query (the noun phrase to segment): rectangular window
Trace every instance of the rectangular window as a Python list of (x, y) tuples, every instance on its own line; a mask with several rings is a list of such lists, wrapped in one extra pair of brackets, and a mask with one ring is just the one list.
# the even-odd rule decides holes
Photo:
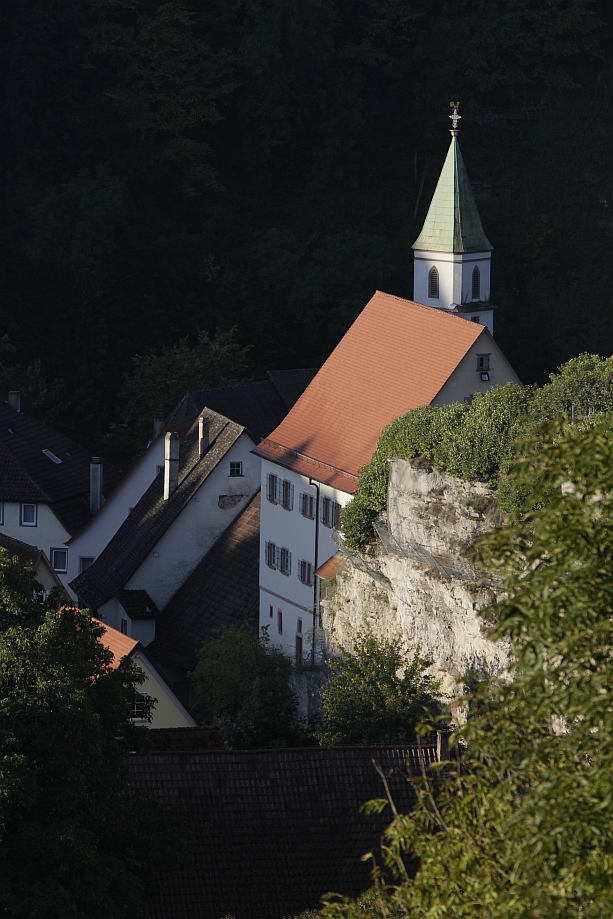
[(293, 507), (294, 486), (289, 480), (284, 480), (280, 482), (279, 497), (279, 502), (284, 509), (291, 511)]
[(331, 499), (324, 497), (321, 503), (321, 521), (323, 525), (330, 528), (339, 529), (340, 527), (340, 514), (341, 508), (339, 504)]
[(128, 624), (127, 619), (122, 618), (121, 621), (121, 633), (127, 635), (128, 631)]
[(295, 663), (296, 667), (301, 667), (303, 660), (303, 639), (302, 635), (298, 634), (295, 637)]
[(242, 461), (239, 462), (230, 462), (230, 474), (229, 472), (230, 477), (243, 477), (243, 465)]
[(477, 371), (486, 371), (490, 370), (490, 354), (477, 354)]
[(265, 557), (267, 566), (271, 568), (277, 568), (277, 549), (276, 545), (272, 542), (265, 542)]
[(297, 621), (297, 634), (301, 635), (302, 633), (302, 620), (300, 617)]
[(136, 692), (134, 701), (131, 706), (131, 720), (136, 721), (145, 721), (150, 720), (148, 714), (148, 707), (149, 693), (143, 692)]
[(0, 501), (0, 525), (4, 525), (4, 503)]
[(20, 526), (37, 526), (37, 504), (21, 504)]
[(273, 607), (271, 604), (269, 607), (269, 616), (272, 620), (273, 616)]
[(302, 493), (300, 496), (300, 513), (305, 517), (309, 519), (314, 519), (315, 515), (315, 498), (313, 495)]
[(479, 323), (480, 317), (478, 316), (472, 316), (471, 319), (472, 322)]
[(274, 504), (277, 504), (278, 490), (278, 477), (273, 474), (267, 474), (266, 479), (266, 493), (268, 501)]
[(82, 555), (79, 559), (79, 574), (81, 574), (93, 565), (94, 561), (93, 556), (89, 555)]
[(283, 613), (280, 607), (277, 611), (277, 625), (278, 633), (280, 636), (283, 632)]
[(311, 563), (304, 560), (299, 560), (298, 577), (301, 582), (302, 583), (308, 586), (312, 586), (313, 582), (313, 567)]
[(279, 570), (283, 575), (288, 576), (291, 574), (291, 552), (286, 548), (281, 548), (280, 553), (280, 559)]
[(63, 573), (67, 572), (67, 549), (55, 549), (51, 548), (51, 560), (53, 569), (57, 572)]

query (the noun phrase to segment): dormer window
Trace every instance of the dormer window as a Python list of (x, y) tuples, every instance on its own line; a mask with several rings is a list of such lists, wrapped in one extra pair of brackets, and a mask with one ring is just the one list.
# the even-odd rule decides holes
[(434, 265), (429, 272), (429, 295), (428, 293), (430, 299), (439, 299), (439, 273), (436, 267)]
[(480, 270), (478, 266), (475, 266), (472, 273), (472, 300), (480, 300), (481, 296), (480, 285)]

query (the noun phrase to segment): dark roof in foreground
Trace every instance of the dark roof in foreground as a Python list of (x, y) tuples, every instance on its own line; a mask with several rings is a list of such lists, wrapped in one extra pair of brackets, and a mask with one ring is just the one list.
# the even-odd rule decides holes
[[(149, 753), (129, 757), (133, 786), (153, 794), (165, 805), (181, 807), (193, 833), (192, 865), (161, 877), (160, 890), (151, 904), (152, 919), (218, 919), (230, 915), (238, 919), (282, 919), (319, 906), (320, 896), (329, 890), (357, 896), (369, 886), (369, 865), (359, 858), (372, 849), (378, 851), (380, 835), (392, 818), (388, 809), (381, 815), (361, 815), (360, 808), (368, 799), (385, 797), (384, 785), (372, 762), (374, 758), (385, 771), (395, 804), (400, 811), (409, 811), (415, 796), (403, 773), (407, 759), (412, 772), (419, 772), (416, 746), (365, 747), (266, 750), (253, 752)], [(423, 746), (428, 764), (436, 759), (436, 746)]]
[[(0, 500), (48, 503), (67, 531), (73, 535), (90, 520), (89, 484), (91, 453), (73, 441), (26, 414), (15, 410), (5, 402), (0, 402)], [(107, 497), (124, 475), (110, 463), (103, 466), (103, 494)]]
[(210, 419), (210, 447), (201, 459), (198, 455), (198, 424), (196, 420), (180, 445), (179, 485), (167, 501), (163, 498), (164, 477), (160, 472), (94, 563), (70, 583), (82, 602), (95, 610), (120, 591), (194, 495), (243, 432), (244, 428), (214, 412), (208, 412)]
[(197, 651), (205, 639), (211, 636), (216, 629), (248, 621), (257, 633), (259, 617), (259, 542), (260, 496), (259, 491), (243, 511), (225, 531), (167, 605), (157, 623), (155, 639), (147, 648), (161, 662), (193, 671), (197, 662)]
[(148, 739), (152, 746), (152, 750), (156, 752), (167, 752), (225, 750), (225, 745), (218, 727), (207, 725), (195, 727), (150, 728), (148, 732)]
[(316, 374), (315, 368), (289, 371), (274, 371), (269, 373), (266, 380), (192, 392), (185, 395), (166, 419), (166, 428), (174, 430), (177, 423), (200, 413), (205, 406), (221, 414), (243, 426), (256, 445), (277, 427)]

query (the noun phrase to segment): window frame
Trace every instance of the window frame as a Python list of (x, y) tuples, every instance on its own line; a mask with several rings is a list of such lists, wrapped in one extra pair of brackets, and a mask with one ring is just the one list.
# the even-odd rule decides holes
[(290, 480), (284, 479), (279, 481), (279, 496), (278, 503), (285, 511), (293, 511), (294, 495), (294, 485)]
[[(79, 560), (78, 564), (79, 570), (79, 574), (81, 574), (89, 568), (95, 561), (95, 557), (85, 556), (79, 556)], [(83, 567), (83, 561), (88, 561), (91, 563)]]
[(428, 299), (440, 299), (440, 277), (439, 272), (436, 266), (432, 266), (428, 272)]
[[(59, 573), (67, 573), (68, 569), (68, 549), (59, 547), (57, 548), (52, 547), (50, 550), (51, 557), (50, 561), (54, 572)], [(55, 553), (64, 553), (65, 557), (65, 567), (57, 567), (55, 561)]]
[(147, 700), (151, 698), (151, 694), (148, 692), (143, 692), (136, 690), (135, 693), (135, 698), (131, 705), (131, 712), (130, 721), (134, 723), (143, 723), (151, 722), (151, 717), (138, 716), (137, 709), (138, 705), (146, 705), (146, 701), (141, 702), (139, 703), (138, 699)]
[(277, 630), (279, 635), (283, 635), (283, 612), (281, 608), (277, 608)]
[(337, 530), (340, 529), (340, 519), (341, 505), (332, 498), (323, 495), (321, 502), (321, 523), (328, 528)]
[(282, 575), (289, 577), (291, 574), (291, 570), (292, 554), (287, 547), (281, 547), (279, 557), (278, 569)]
[(302, 584), (309, 587), (313, 586), (313, 564), (306, 560), (300, 559), (298, 564), (297, 577)]
[(481, 273), (478, 265), (475, 265), (472, 272), (471, 284), (472, 300), (475, 301), (481, 301)]
[(299, 508), (301, 515), (307, 519), (314, 520), (315, 518), (315, 496), (308, 493), (300, 493)]
[(277, 569), (278, 566), (277, 561), (277, 555), (278, 547), (274, 542), (270, 541), (265, 541), (265, 561), (267, 566), (272, 569)]
[(491, 369), (490, 365), (490, 361), (491, 353), (485, 353), (483, 354), (477, 354), (477, 371), (480, 372), (488, 371)]
[(244, 477), (243, 466), (243, 461), (230, 461), (230, 468), (229, 477)]
[[(20, 503), (20, 526), (27, 527), (36, 527), (38, 518), (38, 507), (37, 503), (25, 502)], [(30, 507), (34, 508), (34, 522), (26, 522), (24, 519), (24, 509)]]
[(266, 497), (269, 502), (276, 505), (278, 502), (277, 498), (278, 496), (278, 487), (279, 477), (273, 473), (266, 473)]

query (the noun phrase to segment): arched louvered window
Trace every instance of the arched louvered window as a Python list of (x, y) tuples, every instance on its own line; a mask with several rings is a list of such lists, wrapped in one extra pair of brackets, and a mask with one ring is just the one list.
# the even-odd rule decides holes
[(475, 266), (472, 273), (472, 300), (480, 300), (481, 296), (480, 287), (480, 270), (478, 266)]
[(439, 299), (439, 274), (437, 268), (433, 266), (429, 272), (429, 299)]

